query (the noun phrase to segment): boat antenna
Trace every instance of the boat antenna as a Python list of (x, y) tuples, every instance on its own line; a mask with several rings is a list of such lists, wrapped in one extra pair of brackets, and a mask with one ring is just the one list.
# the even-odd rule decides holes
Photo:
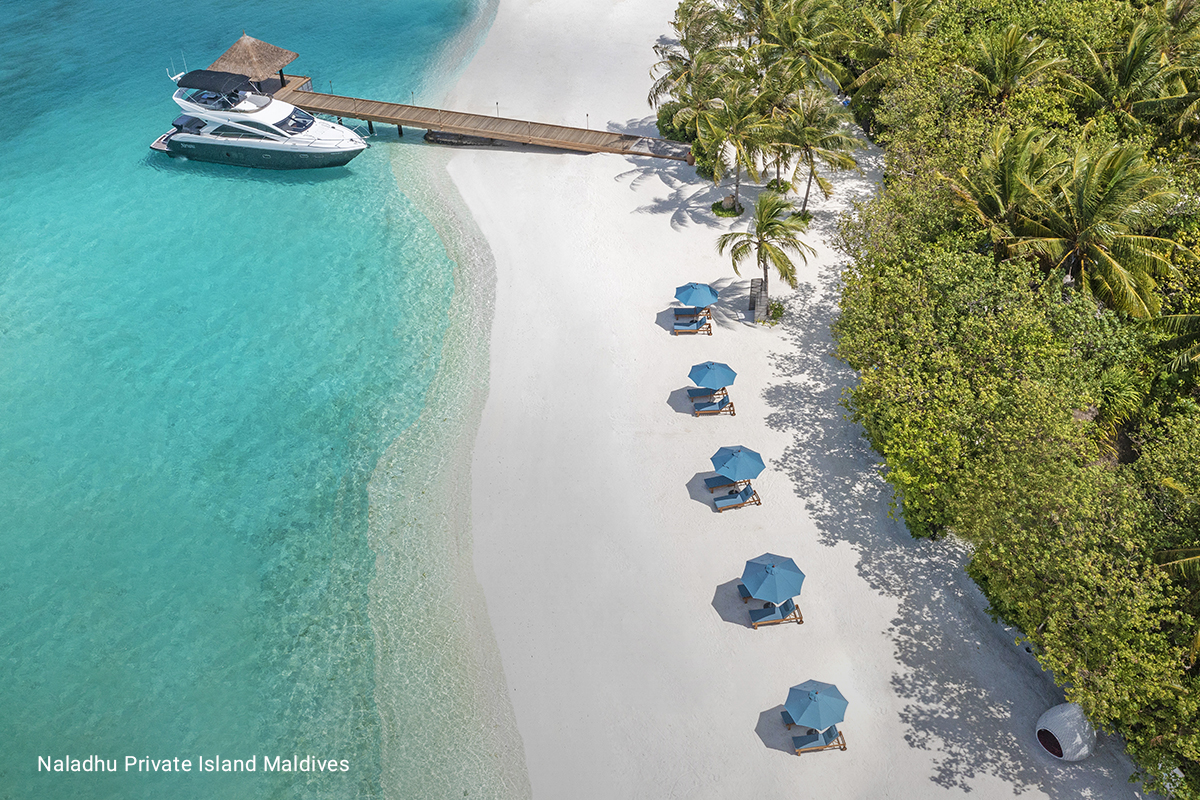
[(186, 63), (186, 57), (183, 53), (183, 51), (181, 51), (181, 56), (183, 60), (184, 70), (186, 72), (188, 71)]

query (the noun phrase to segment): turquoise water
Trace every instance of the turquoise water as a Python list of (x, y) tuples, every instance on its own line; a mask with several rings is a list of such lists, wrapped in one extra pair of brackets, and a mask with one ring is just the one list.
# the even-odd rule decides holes
[[(401, 99), (433, 92), (424, 75), (442, 47), (471, 22), (478, 8), (463, 0), (295, 2), (31, 0), (0, 15), (1, 158), (0, 163), (0, 533), (5, 565), (0, 576), (0, 716), (6, 732), (0, 754), (0, 798), (348, 798), (380, 795), (380, 724), (375, 705), (374, 643), (365, 603), (375, 557), (367, 545), (367, 482), (382, 450), (417, 416), (439, 358), (453, 286), (452, 265), (429, 221), (397, 189), (386, 147), (375, 147), (343, 169), (279, 173), (170, 160), (147, 149), (177, 114), (164, 67), (204, 67), (245, 31), (302, 54), (291, 68), (348, 94)], [(348, 761), (345, 774), (264, 775), (263, 758), (296, 755)], [(117, 774), (39, 774), (37, 759), (94, 756), (119, 761)], [(192, 774), (124, 771), (125, 757), (192, 759)], [(256, 773), (196, 773), (197, 758), (257, 758)]]

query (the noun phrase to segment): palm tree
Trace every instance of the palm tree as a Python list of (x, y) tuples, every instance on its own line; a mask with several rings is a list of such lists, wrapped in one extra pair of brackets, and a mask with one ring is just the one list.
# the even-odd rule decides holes
[(818, 173), (818, 164), (831, 170), (855, 169), (859, 165), (851, 153), (863, 146), (861, 140), (849, 133), (847, 125), (851, 118), (844, 108), (827, 92), (811, 85), (801, 92), (791, 114), (784, 121), (780, 142), (785, 148), (799, 155), (799, 163), (808, 168), (808, 179), (800, 213), (806, 212), (812, 185), (815, 180), (824, 197), (828, 198), (832, 192), (832, 185)]
[(939, 0), (891, 0), (888, 13), (884, 14), (868, 8), (861, 9), (862, 17), (869, 31), (869, 38), (851, 43), (853, 59), (862, 70), (849, 88), (860, 91), (880, 78), (879, 67), (894, 54), (902, 40), (924, 35), (936, 18), (935, 6)]
[(756, 201), (754, 215), (746, 232), (727, 232), (717, 239), (717, 249), (720, 254), (729, 253), (735, 273), (740, 275), (739, 265), (753, 256), (763, 275), (763, 297), (768, 298), (769, 267), (773, 265), (780, 278), (794, 288), (797, 283), (796, 268), (788, 253), (799, 255), (802, 262), (807, 263), (807, 256), (815, 254), (815, 250), (799, 238), (808, 225), (795, 211), (793, 206), (777, 193), (763, 192)]
[(722, 97), (714, 98), (712, 102), (698, 114), (697, 120), (699, 136), (702, 146), (709, 152), (717, 154), (714, 182), (719, 183), (721, 179), (722, 163), (721, 153), (728, 147), (731, 151), (735, 173), (735, 181), (732, 196), (734, 209), (741, 209), (740, 198), (740, 181), (742, 168), (745, 167), (752, 179), (758, 179), (757, 156), (760, 143), (768, 134), (770, 123), (756, 108), (757, 99), (747, 86), (733, 85), (727, 88)]
[(1167, 0), (1158, 7), (1147, 7), (1145, 14), (1164, 27), (1164, 38), (1162, 44), (1163, 55), (1170, 65), (1181, 65), (1200, 52), (1200, 7), (1195, 0)]
[(1178, 353), (1170, 365), (1171, 370), (1178, 372), (1193, 369), (1200, 364), (1200, 315), (1192, 314), (1162, 316), (1151, 320), (1144, 324), (1174, 336), (1170, 339), (1163, 342), (1158, 346), (1164, 349), (1179, 349), (1183, 352)]
[(688, 132), (691, 142), (700, 138), (700, 118), (707, 112), (716, 111), (720, 105), (718, 101), (723, 87), (723, 71), (720, 55), (708, 52), (698, 57), (689, 76), (673, 89), (673, 96), (680, 106), (672, 118), (672, 123), (675, 127)]
[[(1186, 581), (1195, 582), (1200, 576), (1200, 548), (1193, 547), (1167, 550), (1160, 551), (1154, 554), (1154, 559), (1165, 571)], [(1200, 628), (1193, 633), (1188, 649), (1188, 655), (1190, 659), (1189, 668), (1195, 664), (1197, 658), (1200, 654)]]
[(1150, 318), (1158, 312), (1159, 300), (1154, 294), (1155, 278), (1174, 273), (1168, 257), (1173, 250), (1191, 261), (1196, 257), (1174, 241), (1137, 233), (1148, 227), (1175, 203), (1178, 195), (1166, 187), (1166, 179), (1156, 173), (1135, 145), (1117, 145), (1096, 156), (1081, 147), (1066, 174), (1056, 182), (1048, 202), (1041, 205), (1037, 218), (1026, 218), (1025, 235), (1011, 246), (1012, 251), (1036, 254), (1050, 271), (1061, 269), (1078, 283), (1084, 293), (1096, 297), (1108, 306), (1138, 318)]
[(679, 97), (685, 87), (708, 78), (722, 59), (727, 58), (730, 52), (723, 44), (722, 14), (718, 8), (705, 0), (694, 0), (680, 4), (672, 25), (678, 37), (677, 41), (656, 43), (654, 49), (660, 60), (651, 67), (651, 76), (657, 76), (648, 94), (647, 101), (653, 107), (657, 107), (665, 97)]
[[(1162, 550), (1153, 554), (1154, 561), (1169, 574), (1194, 584), (1200, 577), (1200, 547), (1186, 547)], [(1185, 505), (1195, 507), (1197, 503), (1196, 497), (1189, 489), (1170, 478), (1162, 478), (1162, 484), (1180, 495)], [(1189, 648), (1190, 667), (1194, 665), (1200, 652), (1200, 628), (1193, 633)]]
[(999, 105), (1004, 103), (1019, 86), (1029, 84), (1039, 75), (1055, 73), (1068, 60), (1049, 54), (1050, 42), (1044, 39), (1035, 39), (1031, 31), (1014, 24), (991, 41), (980, 42), (978, 46), (980, 57), (975, 68), (965, 68), (975, 79), (982, 93)]
[(1144, 20), (1134, 26), (1124, 50), (1102, 57), (1085, 44), (1091, 72), (1086, 81), (1067, 76), (1068, 82), (1083, 99), (1090, 113), (1109, 108), (1125, 126), (1137, 130), (1142, 128), (1142, 118), (1164, 115), (1188, 106), (1197, 99), (1197, 95), (1171, 94), (1172, 78), (1178, 74), (1179, 68), (1164, 57), (1165, 27), (1152, 21)]
[(1167, 571), (1185, 578), (1200, 578), (1200, 548), (1193, 547), (1159, 551), (1155, 555), (1155, 561)]
[(845, 67), (837, 60), (847, 35), (834, 18), (836, 7), (835, 0), (788, 0), (766, 32), (759, 47), (767, 64), (779, 64), (788, 73), (801, 82), (811, 82), (826, 78), (833, 80), (840, 89), (849, 80)]
[(1045, 202), (1052, 185), (1064, 173), (1065, 159), (1051, 157), (1049, 151), (1055, 140), (1055, 135), (1042, 135), (1037, 129), (1026, 129), (1012, 134), (1006, 125), (994, 129), (977, 168), (971, 173), (964, 167), (959, 169), (956, 181), (940, 175), (947, 182), (957, 203), (976, 218), (984, 227), (992, 240), (994, 256), (997, 262), (1010, 256), (1009, 243), (1028, 227), (1028, 215)]

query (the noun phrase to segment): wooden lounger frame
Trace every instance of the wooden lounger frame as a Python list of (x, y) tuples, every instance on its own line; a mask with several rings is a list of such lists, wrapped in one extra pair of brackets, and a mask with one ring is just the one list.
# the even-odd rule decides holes
[(752, 496), (747, 500), (741, 503), (734, 505), (729, 505), (724, 507), (716, 506), (717, 513), (721, 513), (724, 511), (739, 508), (751, 504), (757, 505), (761, 506), (761, 500), (756, 490), (754, 490)]
[(694, 329), (684, 329), (672, 328), (671, 335), (688, 334), (698, 334), (702, 333), (712, 336), (712, 324), (710, 320), (702, 325)]
[(844, 752), (847, 748), (844, 734), (839, 729), (838, 737), (827, 745), (821, 745), (797, 749), (795, 754), (799, 755), (803, 753), (823, 751), (823, 750), (838, 749)]
[[(797, 624), (803, 624), (804, 620), (801, 612), (797, 605), (792, 614), (780, 619), (765, 620), (757, 622), (751, 622), (753, 628), (756, 629), (761, 626), (795, 622)], [(747, 602), (745, 599), (743, 602)]]
[[(702, 410), (694, 405), (693, 412), (693, 416), (710, 415), (717, 415), (727, 413), (732, 416), (736, 415), (734, 403), (731, 401), (722, 408), (716, 409), (708, 409)], [(715, 401), (710, 401), (710, 403), (719, 403), (719, 400)]]
[(702, 316), (710, 320), (712, 319), (712, 315), (711, 310), (707, 307), (702, 307), (698, 313), (689, 309), (693, 307), (675, 307), (674, 312), (675, 318), (684, 318), (686, 317), (695, 319)]

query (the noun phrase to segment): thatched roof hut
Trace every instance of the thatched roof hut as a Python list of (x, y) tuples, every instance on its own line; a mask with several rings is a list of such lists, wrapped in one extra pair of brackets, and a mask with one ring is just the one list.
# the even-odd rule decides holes
[(256, 39), (244, 34), (221, 56), (209, 68), (210, 70), (234, 73), (245, 75), (254, 81), (262, 81), (273, 76), (298, 57), (296, 53)]

